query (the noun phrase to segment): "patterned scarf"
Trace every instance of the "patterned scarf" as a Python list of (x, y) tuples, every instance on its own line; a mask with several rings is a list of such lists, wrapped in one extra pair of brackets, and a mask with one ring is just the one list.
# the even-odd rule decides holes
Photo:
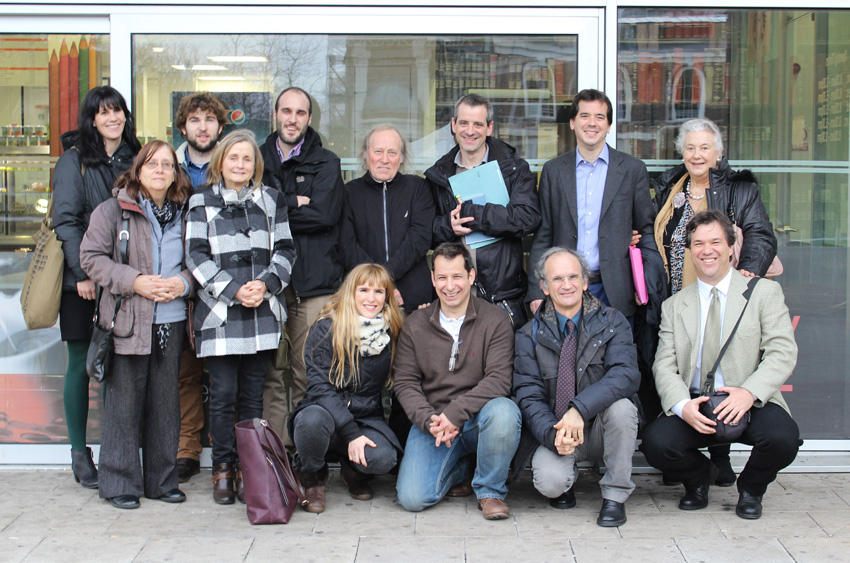
[(375, 318), (371, 319), (358, 315), (360, 328), (360, 356), (365, 357), (379, 355), (390, 342), (390, 336), (388, 333), (389, 326), (383, 318), (382, 314), (378, 314)]
[(172, 221), (177, 211), (177, 207), (176, 203), (170, 200), (166, 199), (162, 207), (158, 207), (156, 203), (151, 199), (150, 202), (153, 213), (160, 225), (163, 229), (168, 223)]

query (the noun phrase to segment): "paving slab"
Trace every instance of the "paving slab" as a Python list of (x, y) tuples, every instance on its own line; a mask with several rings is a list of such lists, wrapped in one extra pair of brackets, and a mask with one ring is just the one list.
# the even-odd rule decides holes
[[(291, 560), (300, 563), (324, 563), (329, 561), (340, 562), (354, 562), (357, 552), (360, 538), (324, 537), (292, 537), (285, 534), (280, 534), (275, 536), (265, 537), (259, 537), (254, 541), (244, 563), (266, 563), (270, 561), (282, 561)], [(388, 537), (388, 543), (392, 544), (397, 539)]]
[(45, 539), (45, 535), (23, 535), (2, 533), (0, 536), (0, 553), (4, 562), (15, 563), (22, 561), (32, 551)]
[(762, 518), (755, 520), (746, 520), (739, 517), (733, 512), (728, 513), (715, 513), (711, 515), (725, 537), (730, 538), (767, 538), (780, 537), (784, 538), (801, 537), (828, 537), (828, 535), (816, 521), (804, 512), (786, 512), (771, 510), (764, 510)]
[(809, 510), (808, 514), (824, 531), (829, 537), (839, 537), (846, 538), (850, 537), (850, 510), (836, 511)]
[(687, 562), (702, 562), (713, 561), (722, 562), (745, 561), (749, 563), (793, 563), (793, 559), (777, 538), (753, 539), (734, 539), (714, 540), (701, 538), (677, 540), (678, 547)]
[(413, 537), (417, 517), (414, 513), (398, 514), (360, 513), (350, 513), (334, 514), (327, 512), (319, 514), (312, 535), (334, 536), (386, 536)]
[(514, 563), (521, 559), (532, 560), (536, 563), (554, 563), (559, 562), (572, 563), (574, 559), (570, 543), (568, 539), (546, 538), (532, 538), (522, 542), (521, 553), (518, 553), (517, 545), (515, 540), (505, 540), (489, 538), (466, 538), (466, 563)]
[(664, 512), (659, 514), (645, 514), (637, 515), (629, 519), (625, 525), (619, 527), (620, 534), (626, 539), (646, 538), (663, 539), (698, 538), (723, 538), (722, 532), (710, 513), (700, 509), (700, 511), (678, 511), (677, 515)]
[(198, 561), (243, 561), (247, 555), (254, 540), (250, 538), (214, 537), (206, 537), (201, 541), (195, 541), (188, 544), (185, 537), (154, 537), (147, 543), (135, 559), (133, 563), (162, 562), (174, 561), (183, 562), (187, 560)]
[(796, 563), (819, 563), (829, 561), (835, 561), (846, 562), (850, 556), (850, 538), (808, 538), (795, 537), (793, 538), (783, 538), (781, 542), (785, 548), (791, 555)]
[(630, 563), (684, 563), (685, 561), (676, 544), (673, 540), (633, 539), (599, 539), (581, 538), (570, 541), (577, 563), (593, 563), (626, 561)]
[(88, 563), (94, 561), (125, 562), (131, 562), (135, 560), (147, 542), (148, 538), (135, 536), (113, 537), (98, 535), (81, 535), (71, 534), (60, 537), (48, 537), (32, 550), (24, 560), (27, 563), (53, 563), (59, 561), (66, 563)]
[(602, 538), (619, 538), (620, 534), (617, 528), (606, 528), (596, 525), (597, 514), (593, 513), (551, 509), (543, 513), (520, 513), (515, 515), (516, 523), (519, 537), (524, 539), (531, 538), (560, 538), (564, 540), (575, 538), (597, 537)]
[(415, 537), (430, 536), (457, 536), (461, 537), (478, 536), (489, 536), (518, 538), (515, 515), (503, 520), (485, 520), (479, 510), (476, 515), (443, 513), (424, 511), (416, 514)]
[(365, 537), (360, 539), (355, 562), (360, 563), (369, 563), (377, 561), (415, 563), (453, 562), (464, 563), (465, 559), (464, 538), (456, 536), (452, 537), (419, 537), (400, 542), (394, 538), (372, 537)]

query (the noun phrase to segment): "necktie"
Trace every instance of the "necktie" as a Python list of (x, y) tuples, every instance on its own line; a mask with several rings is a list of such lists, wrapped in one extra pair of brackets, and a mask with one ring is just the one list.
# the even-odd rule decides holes
[(558, 419), (562, 418), (568, 409), (569, 402), (575, 397), (576, 391), (576, 364), (577, 342), (576, 327), (572, 320), (567, 320), (566, 327), (567, 334), (561, 347), (558, 370), (555, 410), (554, 414)]
[(701, 368), (701, 373), (700, 392), (705, 391), (704, 387), (706, 382), (706, 377), (716, 362), (720, 346), (721, 329), (719, 296), (716, 288), (712, 288), (711, 297), (703, 338)]

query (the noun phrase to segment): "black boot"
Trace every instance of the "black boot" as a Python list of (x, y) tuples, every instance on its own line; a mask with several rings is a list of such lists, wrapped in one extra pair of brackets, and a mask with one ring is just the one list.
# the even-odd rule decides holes
[(72, 463), (72, 470), (76, 481), (86, 488), (93, 489), (98, 489), (98, 473), (93, 461), (92, 450), (88, 447), (84, 450), (79, 450), (71, 449)]

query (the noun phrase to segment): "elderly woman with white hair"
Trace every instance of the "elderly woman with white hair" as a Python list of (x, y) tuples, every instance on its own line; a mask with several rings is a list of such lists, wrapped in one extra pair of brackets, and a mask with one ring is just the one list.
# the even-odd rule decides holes
[(749, 170), (732, 171), (723, 155), (724, 149), (722, 135), (717, 125), (707, 119), (693, 119), (681, 124), (675, 143), (676, 150), (683, 155), (683, 163), (668, 170), (653, 181), (656, 207), (659, 211), (654, 226), (656, 242), (666, 266), (672, 294), (676, 293), (695, 279), (685, 242), (685, 226), (693, 215), (703, 210), (714, 209), (734, 214), (733, 221), (743, 230), (743, 242), (737, 267), (744, 276), (765, 276), (776, 254), (777, 241), (767, 212), (761, 199), (757, 180)]
[[(685, 229), (687, 224), (696, 213), (706, 210), (719, 210), (729, 215), (743, 233), (743, 244), (741, 248), (737, 268), (741, 274), (750, 277), (766, 275), (776, 254), (777, 241), (767, 212), (762, 201), (757, 180), (749, 170), (733, 171), (723, 156), (724, 145), (721, 132), (715, 123), (707, 119), (694, 119), (681, 124), (674, 146), (683, 158), (683, 163), (668, 170), (652, 182), (655, 190), (655, 206), (659, 211), (654, 223), (654, 230), (657, 247), (666, 266), (671, 294), (675, 294), (697, 278), (686, 246)], [(737, 480), (730, 461), (728, 444), (709, 448), (712, 461), (720, 472), (714, 484), (720, 486), (732, 486)], [(675, 484), (665, 476), (664, 483), (670, 485)]]

